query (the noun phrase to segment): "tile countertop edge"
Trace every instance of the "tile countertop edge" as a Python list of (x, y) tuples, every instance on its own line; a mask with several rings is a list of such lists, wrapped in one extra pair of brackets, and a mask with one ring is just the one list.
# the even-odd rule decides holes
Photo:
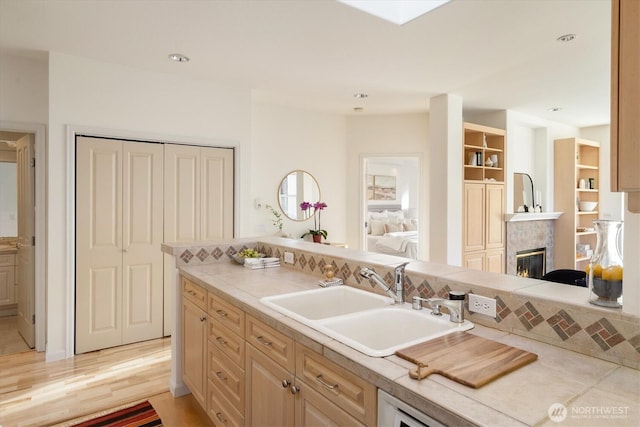
[[(396, 395), (421, 411), (435, 413), (447, 424), (492, 425), (521, 425), (534, 424), (546, 418), (547, 414), (536, 414), (536, 420), (523, 422), (518, 415), (516, 407), (511, 414), (494, 408), (493, 405), (473, 398), (473, 389), (460, 391), (459, 385), (442, 377), (413, 382), (406, 373), (398, 376), (398, 367), (407, 368), (406, 362), (394, 356), (383, 358), (370, 358), (292, 319), (286, 317), (259, 303), (260, 297), (272, 294), (285, 293), (280, 286), (277, 291), (270, 292), (265, 289), (259, 289), (261, 296), (255, 295), (255, 286), (249, 291), (243, 289), (243, 283), (255, 282), (257, 274), (247, 274), (252, 272), (230, 264), (180, 268), (184, 275), (216, 294), (227, 299), (253, 316), (319, 352), (338, 363), (350, 365), (379, 388)], [(273, 269), (259, 272), (263, 280), (276, 280), (297, 290), (317, 289), (317, 278), (302, 272), (290, 274), (290, 270)], [(528, 341), (534, 352), (537, 346), (550, 346), (531, 339), (519, 337)], [(489, 335), (496, 333), (492, 329), (478, 325), (478, 333), (485, 329)], [(596, 363), (610, 363), (593, 358)], [(573, 401), (579, 393), (567, 400)], [(588, 388), (594, 388), (596, 380)], [(392, 370), (392, 375), (384, 374)], [(506, 336), (511, 334), (500, 332)]]

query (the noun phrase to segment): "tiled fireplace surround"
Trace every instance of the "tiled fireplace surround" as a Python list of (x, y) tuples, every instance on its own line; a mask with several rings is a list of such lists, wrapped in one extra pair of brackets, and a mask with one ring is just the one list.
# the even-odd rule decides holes
[(506, 273), (510, 275), (516, 275), (516, 253), (519, 251), (541, 248), (546, 248), (546, 259), (545, 257), (546, 271), (548, 272), (554, 270), (554, 254), (553, 249), (554, 245), (553, 236), (554, 224), (553, 220), (537, 220), (533, 221), (526, 221), (506, 222), (506, 229), (507, 240), (506, 251)]
[[(545, 295), (537, 296), (518, 294), (516, 285), (523, 282), (524, 286), (545, 284), (537, 280), (479, 272), (469, 275), (461, 268), (426, 262), (415, 262), (408, 267), (405, 284), (405, 294), (408, 301), (415, 295), (429, 298), (434, 296), (447, 297), (449, 290), (459, 290), (495, 298), (498, 304), (497, 315), (495, 319), (465, 311), (467, 318), (478, 324), (526, 337), (640, 370), (640, 317), (585, 304), (581, 305), (555, 300)], [(357, 274), (360, 268), (366, 266), (373, 267), (389, 284), (393, 283), (391, 262), (382, 263), (381, 258), (372, 258), (370, 263), (365, 253), (341, 248), (334, 248), (280, 238), (267, 237), (263, 239), (238, 241), (194, 246), (182, 245), (165, 248), (166, 252), (175, 254), (177, 267), (202, 265), (219, 262), (233, 262), (226, 254), (233, 254), (247, 247), (256, 248), (267, 255), (280, 258), (282, 268), (292, 268), (322, 278), (322, 267), (328, 263), (333, 264), (339, 276), (349, 285), (381, 293), (380, 289)], [(283, 262), (283, 251), (294, 252), (296, 264), (288, 265)], [(388, 261), (400, 262), (399, 258), (391, 257)], [(521, 236), (530, 236), (529, 232), (523, 231)], [(535, 221), (543, 224), (548, 221)], [(541, 236), (548, 233), (540, 232)]]

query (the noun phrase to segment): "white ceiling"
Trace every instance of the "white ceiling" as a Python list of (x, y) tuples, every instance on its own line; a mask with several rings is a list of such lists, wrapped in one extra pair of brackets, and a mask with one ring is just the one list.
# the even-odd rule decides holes
[[(429, 97), (444, 93), (462, 95), (466, 113), (509, 109), (581, 127), (609, 123), (610, 37), (610, 0), (455, 0), (401, 27), (331, 0), (0, 0), (0, 49), (34, 57), (47, 57), (42, 52), (55, 51), (155, 71), (253, 89), (257, 101), (354, 115), (353, 107), (364, 107), (363, 115), (429, 111)], [(166, 58), (171, 52), (180, 52), (192, 58), (188, 63), (173, 63)], [(567, 33), (576, 33), (575, 41), (562, 44), (555, 39)], [(370, 95), (361, 101), (352, 96), (359, 91)], [(551, 114), (547, 109), (558, 106), (563, 110)]]

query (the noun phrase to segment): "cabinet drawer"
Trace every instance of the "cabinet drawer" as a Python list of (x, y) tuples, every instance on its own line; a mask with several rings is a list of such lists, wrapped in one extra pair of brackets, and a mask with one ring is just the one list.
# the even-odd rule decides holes
[(367, 425), (376, 425), (376, 389), (374, 385), (367, 382), (361, 378), (325, 358), (321, 355), (300, 344), (296, 344), (296, 376), (302, 379), (306, 384), (337, 405), (359, 421)]
[(245, 348), (244, 339), (232, 332), (215, 319), (210, 317), (208, 324), (208, 340), (218, 349), (238, 365), (242, 365), (244, 360), (244, 354)]
[(15, 264), (15, 255), (13, 254), (9, 254), (7, 255), (0, 255), (0, 266), (14, 266)]
[(209, 382), (214, 384), (222, 396), (226, 397), (229, 401), (240, 413), (244, 413), (245, 386), (244, 376), (244, 370), (236, 364), (216, 347), (213, 343), (208, 342), (208, 373), (207, 375)]
[(305, 426), (336, 426), (365, 427), (365, 425), (354, 418), (345, 411), (315, 391), (304, 382), (300, 381), (299, 383), (301, 390), (297, 397), (295, 415), (296, 425)]
[(207, 398), (207, 414), (216, 426), (225, 427), (231, 426), (238, 427), (243, 427), (245, 424), (243, 415), (228, 402), (224, 398), (209, 379), (208, 385)]
[(207, 297), (207, 291), (203, 288), (184, 278), (182, 278), (183, 286), (183, 297), (189, 300), (201, 309), (206, 311)]
[(210, 316), (214, 318), (239, 336), (244, 337), (245, 320), (245, 316), (243, 311), (213, 294), (208, 294), (208, 306), (207, 310)]
[(294, 341), (290, 338), (279, 332), (273, 328), (250, 316), (247, 316), (247, 324), (245, 337), (248, 342), (267, 355), (276, 362), (288, 370), (293, 372), (295, 368), (294, 347)]

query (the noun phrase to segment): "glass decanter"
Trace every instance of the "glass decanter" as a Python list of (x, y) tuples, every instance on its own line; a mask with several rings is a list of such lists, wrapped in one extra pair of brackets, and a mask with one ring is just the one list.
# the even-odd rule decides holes
[(589, 302), (596, 305), (620, 309), (622, 302), (623, 262), (620, 248), (622, 232), (622, 221), (603, 220), (594, 220), (597, 237), (596, 248), (590, 262), (587, 270), (590, 296)]

